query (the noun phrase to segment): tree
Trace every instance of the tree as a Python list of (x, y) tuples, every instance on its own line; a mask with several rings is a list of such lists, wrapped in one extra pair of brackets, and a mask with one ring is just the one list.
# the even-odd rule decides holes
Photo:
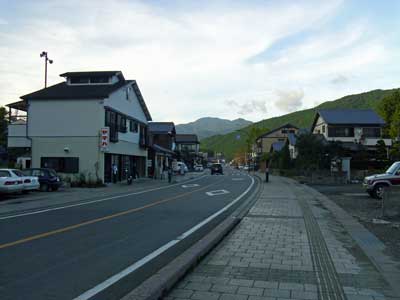
[(323, 143), (319, 137), (315, 135), (310, 133), (311, 134), (304, 134), (300, 136), (297, 141), (296, 145), (298, 149), (298, 155), (296, 160), (296, 164), (301, 168), (308, 170), (318, 169), (322, 163), (322, 159), (324, 155), (324, 148)]
[(291, 166), (291, 161), (289, 147), (287, 142), (280, 152), (278, 152), (279, 168), (282, 169), (289, 169)]
[(2, 146), (6, 146), (7, 144), (7, 134), (8, 118), (7, 111), (5, 107), (0, 107), (0, 145)]
[(383, 160), (387, 158), (387, 148), (385, 142), (382, 140), (378, 140), (376, 145), (377, 153), (377, 158)]
[(388, 135), (394, 139), (398, 137), (400, 133), (399, 131), (400, 121), (400, 90), (396, 90), (395, 92), (388, 96), (383, 99), (382, 100), (378, 108), (380, 113), (386, 122), (388, 124), (384, 130), (384, 134)]

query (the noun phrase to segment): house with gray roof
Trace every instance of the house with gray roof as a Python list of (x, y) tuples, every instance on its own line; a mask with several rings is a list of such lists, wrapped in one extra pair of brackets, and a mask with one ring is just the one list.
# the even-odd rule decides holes
[(386, 125), (384, 120), (374, 111), (370, 109), (323, 109), (316, 112), (311, 128), (311, 132), (314, 134), (322, 134), (327, 141), (339, 141), (350, 149), (354, 149), (353, 145), (360, 144), (372, 150), (375, 149), (376, 145), (379, 140), (383, 140), (388, 148), (392, 145), (392, 140), (388, 138), (383, 138), (382, 133), (382, 128)]
[(80, 174), (84, 174), (92, 180), (100, 180), (104, 182), (125, 180), (129, 173), (135, 172), (141, 176), (147, 176), (147, 132), (148, 122), (152, 120), (151, 116), (136, 81), (125, 79), (121, 71), (90, 71), (86, 72), (68, 72), (60, 75), (64, 81), (40, 90), (21, 96), (22, 100), (7, 105), (9, 109), (9, 115), (11, 123), (8, 128), (8, 148), (24, 149), (31, 157), (31, 167), (50, 167), (66, 177), (76, 178)]

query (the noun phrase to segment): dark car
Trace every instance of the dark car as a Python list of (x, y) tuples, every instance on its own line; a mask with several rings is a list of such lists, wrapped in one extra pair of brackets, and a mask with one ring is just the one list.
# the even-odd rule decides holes
[(211, 170), (211, 175), (218, 174), (224, 175), (223, 174), (223, 169), (221, 164), (219, 163), (214, 163), (213, 165), (212, 163)]
[(59, 177), (55, 171), (55, 170), (48, 168), (31, 168), (23, 170), (23, 173), (28, 176), (34, 176), (38, 177), (40, 185), (40, 190), (43, 191), (56, 191), (62, 184), (60, 177)]

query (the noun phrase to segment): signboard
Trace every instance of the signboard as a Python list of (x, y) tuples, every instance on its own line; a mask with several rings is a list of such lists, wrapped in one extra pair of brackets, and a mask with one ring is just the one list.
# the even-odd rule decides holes
[(104, 152), (108, 150), (109, 140), (109, 127), (102, 127), (100, 131), (100, 150)]

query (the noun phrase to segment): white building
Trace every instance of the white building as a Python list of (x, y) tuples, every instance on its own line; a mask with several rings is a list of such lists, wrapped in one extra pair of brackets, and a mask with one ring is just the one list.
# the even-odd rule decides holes
[(312, 125), (311, 132), (315, 134), (322, 134), (327, 141), (338, 141), (342, 142), (344, 146), (350, 146), (360, 144), (364, 146), (368, 149), (375, 150), (378, 140), (383, 140), (386, 146), (389, 147), (393, 144), (391, 138), (382, 138), (382, 129), (385, 125), (384, 120), (376, 113), (370, 109), (324, 109), (317, 111)]
[[(8, 147), (30, 149), (32, 167), (46, 167), (53, 168), (60, 173), (74, 177), (80, 174), (84, 174), (92, 180), (100, 179), (105, 182), (110, 182), (112, 178), (112, 165), (117, 166), (118, 170), (116, 178), (122, 181), (126, 176), (126, 169), (130, 172), (136, 171), (140, 176), (146, 176), (146, 165), (147, 159), (146, 138), (147, 124), (151, 117), (137, 84), (135, 80), (126, 80), (120, 71), (102, 71), (100, 72), (72, 72), (61, 74), (66, 80), (60, 83), (23, 96), (19, 102), (9, 104), (11, 120), (17, 120), (9, 125)], [(101, 147), (101, 128), (108, 128), (109, 136), (107, 146)], [(25, 111), (27, 116), (22, 119), (11, 116), (16, 111)]]

